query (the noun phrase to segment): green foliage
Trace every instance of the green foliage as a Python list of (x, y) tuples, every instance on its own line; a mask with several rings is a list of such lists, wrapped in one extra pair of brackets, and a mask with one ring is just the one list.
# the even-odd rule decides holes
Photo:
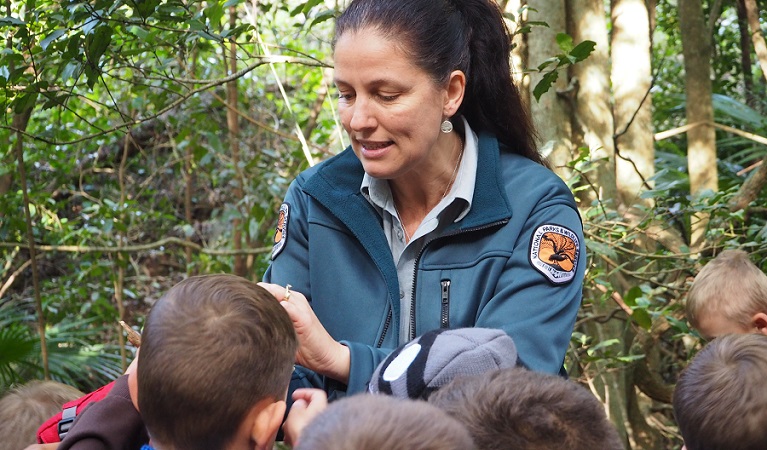
[[(94, 320), (88, 320), (67, 318), (46, 329), (47, 348), (49, 356), (49, 367), (52, 378), (63, 383), (88, 389), (95, 389), (122, 374), (120, 359), (113, 346), (97, 345), (90, 344), (94, 339), (103, 334), (104, 330), (94, 325)], [(31, 379), (43, 379), (40, 345), (40, 341), (36, 334), (36, 321), (27, 304), (17, 301), (11, 301), (0, 304), (0, 394), (15, 384), (19, 384)]]
[(541, 96), (548, 91), (557, 80), (559, 76), (559, 71), (570, 66), (586, 59), (593, 51), (596, 45), (595, 42), (587, 40), (575, 45), (573, 43), (572, 37), (565, 33), (559, 33), (556, 38), (558, 46), (563, 52), (546, 60), (537, 67), (537, 71), (545, 74), (533, 89), (533, 94), (538, 102)]
[[(626, 370), (639, 364), (650, 364), (664, 382), (672, 385), (681, 369), (703, 343), (698, 334), (688, 326), (684, 313), (684, 300), (693, 277), (708, 260), (726, 248), (746, 249), (763, 270), (767, 270), (764, 256), (767, 252), (767, 219), (762, 215), (730, 210), (730, 202), (744, 181), (744, 176), (737, 173), (749, 159), (743, 152), (735, 152), (721, 161), (719, 167), (721, 190), (694, 197), (690, 195), (686, 155), (680, 151), (681, 145), (666, 146), (670, 151), (656, 151), (656, 175), (649, 181), (654, 187), (642, 193), (642, 198), (652, 200), (652, 206), (632, 205), (630, 210), (617, 211), (609, 202), (595, 200), (582, 208), (589, 266), (585, 283), (583, 307), (579, 315), (567, 360), (571, 375), (588, 377), (603, 370)], [(762, 130), (762, 117), (732, 98), (720, 96), (714, 99), (717, 115), (725, 123), (757, 131)], [(570, 165), (576, 175), (570, 180), (577, 197), (582, 199), (593, 198), (592, 186), (582, 183), (597, 167), (585, 148)], [(709, 215), (706, 237), (707, 246), (700, 252), (692, 252), (687, 246), (693, 217), (703, 212)], [(601, 336), (591, 324), (618, 323), (618, 336)], [(652, 336), (654, 349), (652, 361), (648, 361), (648, 348), (642, 346), (642, 336)], [(720, 148), (737, 147), (725, 134), (718, 134)], [(764, 204), (767, 199), (763, 191), (755, 204)], [(741, 141), (740, 146), (750, 146), (746, 141)]]
[[(307, 40), (307, 33), (295, 33), (305, 17), (291, 18), (284, 2), (260, 3), (258, 14), (250, 15), (248, 2), (231, 1), (143, 2), (84, 1), (11, 3), (11, 15), (0, 21), (0, 29), (11, 38), (9, 46), (0, 52), (0, 101), (3, 106), (0, 140), (13, 143), (20, 137), (10, 128), (14, 116), (32, 108), (32, 117), (23, 136), (34, 234), (37, 244), (76, 247), (79, 251), (43, 252), (38, 259), (50, 341), (60, 346), (50, 353), (53, 376), (78, 383), (83, 388), (113, 377), (109, 364), (120, 363), (110, 345), (117, 340), (113, 328), (119, 313), (115, 300), (118, 267), (126, 273), (123, 294), (129, 321), (139, 325), (151, 301), (177, 281), (182, 273), (231, 272), (233, 257), (197, 254), (187, 261), (182, 248), (153, 247), (124, 256), (93, 249), (145, 245), (173, 235), (213, 249), (232, 248), (232, 219), (240, 218), (247, 247), (267, 247), (275, 212), (290, 179), (308, 163), (294, 133), (285, 97), (275, 95), (277, 76), (293, 98), (294, 117), (308, 118), (327, 83), (320, 67), (328, 49), (323, 42)], [(15, 188), (0, 196), (0, 242), (22, 244), (21, 250), (0, 246), (4, 266), (0, 268), (0, 286), (28, 257), (21, 191), (15, 187), (18, 181), (15, 157), (8, 147), (0, 149), (0, 176), (9, 175)], [(31, 322), (14, 317), (14, 326), (2, 331), (18, 353), (4, 353), (3, 382), (40, 376), (39, 345)], [(336, 126), (331, 114), (323, 107), (314, 126), (302, 119), (314, 159), (327, 154)], [(227, 134), (225, 82), (230, 79), (238, 83), (239, 135)], [(29, 296), (31, 275), (26, 268), (0, 301), (0, 305), (9, 305)], [(236, 40), (239, 72), (233, 75), (225, 68), (225, 45)], [(273, 73), (255, 34), (270, 44), (270, 53), (280, 58), (294, 58), (294, 64), (275, 64)], [(263, 254), (255, 254), (250, 270), (253, 277), (261, 276), (267, 261)], [(183, 208), (188, 173), (192, 219), (187, 221)], [(327, 33), (329, 27), (316, 15), (311, 31)], [(232, 140), (240, 144), (240, 163), (235, 165), (231, 157)], [(236, 25), (229, 26), (230, 5), (236, 7)], [(87, 369), (95, 354), (102, 357)]]
[[(120, 313), (114, 298), (122, 293), (129, 323), (140, 328), (147, 309), (163, 292), (187, 274), (232, 272), (234, 257), (193, 250), (190, 260), (180, 246), (150, 246), (164, 237), (184, 238), (206, 250), (232, 249), (235, 231), (243, 232), (243, 247), (254, 252), (271, 244), (275, 213), (290, 181), (309, 164), (296, 128), (301, 130), (311, 157), (317, 161), (339, 152), (346, 144), (334, 111), (332, 80), (327, 77), (332, 21), (339, 11), (320, 1), (179, 1), (49, 1), (11, 2), (10, 15), (0, 18), (0, 29), (10, 43), (0, 50), (1, 142), (14, 143), (19, 138), (10, 125), (24, 111), (33, 111), (23, 137), (35, 243), (79, 248), (75, 251), (41, 251), (37, 261), (41, 274), (51, 372), (55, 378), (86, 390), (120, 374), (115, 323)], [(692, 276), (720, 248), (745, 247), (767, 268), (767, 223), (763, 213), (729, 211), (728, 203), (748, 176), (739, 172), (766, 155), (764, 147), (742, 137), (718, 131), (720, 192), (693, 198), (689, 194), (685, 134), (656, 143), (656, 173), (642, 199), (652, 200), (652, 206), (634, 205), (620, 211), (590, 183), (598, 164), (585, 148), (572, 161), (571, 187), (581, 202), (589, 258), (584, 301), (566, 362), (574, 378), (596, 368), (603, 371), (621, 370), (651, 361), (645, 349), (630, 345), (636, 336), (652, 332), (662, 353), (659, 373), (668, 384), (701, 343), (683, 318), (682, 303)], [(29, 257), (16, 158), (8, 144), (0, 149), (0, 178), (11, 177), (11, 189), (0, 196), (0, 252), (0, 288), (18, 270), (14, 284), (0, 297), (0, 391), (12, 383), (41, 377), (40, 347), (33, 310), (28, 303), (32, 291), (30, 269), (20, 270)], [(743, 89), (733, 8), (726, 4), (724, 17), (714, 23), (717, 48), (714, 101), (716, 122), (762, 136), (767, 135), (763, 102), (748, 102)], [(652, 91), (653, 125), (658, 132), (685, 124), (684, 74), (675, 4), (659, 0), (653, 50), (656, 81)], [(533, 69), (544, 75), (532, 92), (538, 100), (568, 68), (590, 56), (595, 44), (591, 41), (576, 43), (565, 33), (556, 36), (560, 52)], [(699, 255), (686, 248), (692, 217), (699, 212), (709, 212), (708, 247)], [(226, 82), (236, 82), (239, 133), (228, 133)], [(268, 263), (268, 252), (249, 254), (248, 277), (258, 279)], [(517, 23), (516, 34), (546, 23), (522, 20), (524, 10), (508, 18)], [(600, 336), (590, 325), (616, 324), (621, 336)], [(236, 43), (237, 74), (226, 68), (230, 43)], [(152, 247), (117, 255), (117, 245)], [(116, 289), (118, 269), (126, 276), (122, 292)], [(233, 143), (239, 144), (240, 163), (233, 162)], [(230, 26), (230, 6), (235, 8), (235, 24)], [(754, 65), (753, 82), (762, 76)], [(754, 203), (767, 204), (764, 193)], [(675, 248), (658, 236), (679, 243)], [(185, 211), (187, 190), (191, 209)]]
[[(586, 40), (574, 46), (572, 37), (566, 33), (558, 33), (556, 37), (557, 44), (562, 52), (547, 59), (536, 68), (527, 70), (529, 72), (536, 71), (544, 74), (532, 90), (536, 101), (539, 101), (541, 96), (549, 91), (558, 78), (560, 71), (586, 59), (594, 50), (596, 43), (592, 41)], [(539, 11), (524, 4), (515, 14), (507, 12), (502, 15), (515, 25), (512, 37), (530, 33), (533, 27), (550, 27), (545, 21), (523, 20), (524, 16), (529, 13), (538, 13)], [(512, 48), (517, 46), (513, 43)]]

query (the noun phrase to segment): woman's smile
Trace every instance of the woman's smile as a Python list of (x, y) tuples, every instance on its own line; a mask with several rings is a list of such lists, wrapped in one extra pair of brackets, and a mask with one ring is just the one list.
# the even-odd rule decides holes
[(392, 141), (367, 141), (357, 140), (361, 148), (361, 152), (364, 158), (369, 159), (375, 159), (380, 158), (385, 156), (395, 143)]

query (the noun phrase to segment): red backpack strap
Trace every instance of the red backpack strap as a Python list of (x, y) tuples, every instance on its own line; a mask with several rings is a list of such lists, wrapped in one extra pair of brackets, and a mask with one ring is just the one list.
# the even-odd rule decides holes
[(53, 416), (46, 421), (38, 428), (37, 435), (37, 440), (39, 444), (61, 442), (71, 427), (77, 415), (83, 411), (89, 404), (101, 400), (107, 395), (114, 385), (114, 381), (78, 399), (65, 403), (62, 408), (62, 411)]

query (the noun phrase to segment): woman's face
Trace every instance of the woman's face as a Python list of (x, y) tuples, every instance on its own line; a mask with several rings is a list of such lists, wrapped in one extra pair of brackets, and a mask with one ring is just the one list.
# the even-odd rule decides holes
[(429, 166), (434, 164), (432, 156), (449, 141), (440, 135), (440, 124), (445, 117), (454, 113), (450, 104), (447, 86), (441, 88), (435, 84), (429, 74), (416, 66), (401, 49), (396, 41), (385, 38), (368, 28), (353, 32), (347, 32), (337, 40), (334, 54), (335, 66), (335, 81), (339, 96), (338, 105), (341, 121), (350, 138), (352, 147), (367, 173), (377, 178), (396, 179), (411, 171), (429, 171)]

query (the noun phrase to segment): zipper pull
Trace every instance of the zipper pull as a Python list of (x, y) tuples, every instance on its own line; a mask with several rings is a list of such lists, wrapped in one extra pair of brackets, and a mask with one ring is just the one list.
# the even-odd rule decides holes
[(442, 280), (441, 283), (441, 328), (449, 328), (449, 306), (450, 298), (449, 300), (450, 292), (450, 280)]

